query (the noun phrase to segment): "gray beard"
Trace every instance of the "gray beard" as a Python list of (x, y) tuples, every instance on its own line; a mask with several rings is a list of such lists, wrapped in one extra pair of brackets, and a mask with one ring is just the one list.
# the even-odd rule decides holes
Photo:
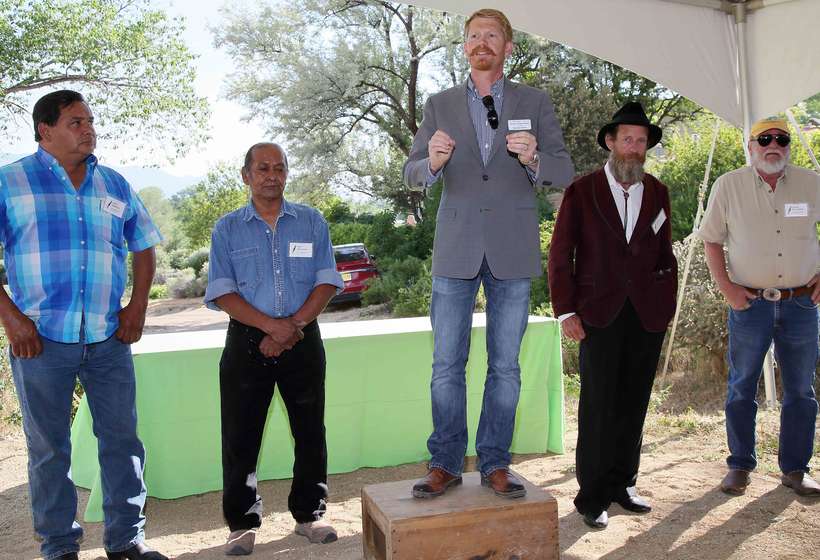
[(788, 154), (780, 159), (778, 162), (770, 163), (764, 157), (760, 157), (755, 154), (751, 154), (751, 164), (760, 172), (767, 175), (778, 175), (784, 170), (788, 159)]
[(617, 156), (611, 151), (608, 160), (611, 173), (618, 182), (625, 185), (631, 185), (642, 181), (645, 174), (643, 163), (642, 161), (622, 159)]

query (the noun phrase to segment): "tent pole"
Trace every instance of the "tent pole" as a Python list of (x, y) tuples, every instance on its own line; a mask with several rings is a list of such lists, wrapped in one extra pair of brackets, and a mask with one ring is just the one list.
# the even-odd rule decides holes
[(810, 145), (804, 135), (791, 110), (787, 108), (785, 112), (790, 122), (794, 128), (802, 144), (806, 150), (817, 172), (820, 173), (820, 166)]
[[(750, 157), (748, 145), (750, 135), (751, 119), (750, 97), (748, 83), (748, 62), (746, 34), (747, 12), (747, 2), (734, 3), (734, 13), (737, 35), (738, 62), (740, 83), (740, 99), (743, 121), (743, 146), (747, 164), (750, 164)], [(764, 363), (763, 374), (767, 406), (776, 406), (777, 402), (775, 390), (774, 363), (772, 347), (770, 348)]]
[(696, 216), (693, 221), (692, 233), (685, 238), (684, 245), (686, 252), (686, 257), (683, 272), (678, 291), (676, 308), (667, 345), (663, 369), (661, 375), (661, 379), (665, 378), (667, 374), (673, 347), (680, 312), (695, 246), (698, 241), (695, 236), (704, 212), (704, 206), (705, 194), (708, 187), (713, 158), (721, 123), (719, 116), (715, 116), (715, 127), (704, 175), (703, 181), (698, 192)]

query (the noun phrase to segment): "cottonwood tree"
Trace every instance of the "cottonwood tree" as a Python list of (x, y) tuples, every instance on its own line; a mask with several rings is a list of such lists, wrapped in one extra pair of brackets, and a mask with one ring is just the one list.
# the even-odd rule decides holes
[(81, 91), (94, 109), (101, 131), (114, 140), (127, 138), (130, 143), (138, 142), (143, 154), (150, 152), (169, 159), (182, 154), (206, 137), (209, 112), (207, 100), (194, 92), (194, 57), (179, 38), (183, 22), (151, 7), (148, 0), (0, 0), (0, 129), (7, 129), (12, 120), (18, 123), (29, 121), (32, 101), (51, 90), (67, 88)]

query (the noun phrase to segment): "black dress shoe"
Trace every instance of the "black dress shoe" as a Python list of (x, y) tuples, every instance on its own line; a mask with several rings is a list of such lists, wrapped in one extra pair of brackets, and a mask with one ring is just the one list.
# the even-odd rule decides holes
[(597, 515), (592, 513), (588, 513), (582, 514), (584, 523), (588, 526), (595, 529), (605, 529), (608, 525), (608, 515), (606, 510)]
[(635, 513), (648, 513), (652, 509), (648, 502), (638, 496), (627, 496), (618, 500), (614, 500), (624, 509)]
[(143, 543), (139, 543), (136, 545), (123, 551), (117, 552), (112, 552), (106, 551), (107, 558), (110, 560), (169, 560), (167, 557), (160, 553), (152, 550)]

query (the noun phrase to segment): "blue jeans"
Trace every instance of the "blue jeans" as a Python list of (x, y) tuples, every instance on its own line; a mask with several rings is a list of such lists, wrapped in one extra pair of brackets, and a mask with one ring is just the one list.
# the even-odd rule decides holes
[(487, 317), (486, 338), (488, 361), (482, 408), (476, 440), (479, 470), (485, 475), (509, 465), (511, 444), (520, 389), (519, 348), (526, 328), (531, 279), (500, 280), (493, 277), (485, 260), (477, 276), (470, 280), (434, 276), (431, 307), (431, 319), (434, 335), (434, 351), (431, 386), (433, 423), (434, 429), (428, 440), (428, 449), (431, 454), (430, 467), (438, 467), (454, 475), (461, 475), (468, 441), (466, 413), (466, 365), (469, 351), (472, 315), (479, 286), (483, 283), (487, 301), (486, 312)]
[(34, 531), (42, 539), (41, 550), (44, 559), (50, 560), (66, 553), (78, 551), (83, 530), (76, 521), (77, 495), (71, 476), (70, 416), (75, 380), (78, 376), (85, 390), (93, 421), (93, 430), (98, 440), (105, 523), (104, 546), (108, 551), (119, 552), (144, 540), (143, 526), (146, 489), (143, 482), (144, 450), (136, 432), (135, 379), (130, 347), (113, 337), (95, 344), (64, 344), (42, 338), (43, 352), (32, 360), (10, 357), (13, 376), (21, 408), (29, 456), (28, 469)]
[(727, 432), (730, 455), (727, 460), (729, 468), (751, 471), (756, 467), (755, 438), (756, 396), (765, 355), (773, 340), (783, 390), (778, 463), (784, 473), (799, 471), (808, 472), (808, 464), (812, 456), (818, 403), (815, 398), (814, 374), (818, 358), (818, 311), (808, 295), (772, 303), (761, 298), (750, 301), (751, 307), (742, 311), (730, 310), (728, 322), (729, 340), (728, 358), (729, 370), (727, 399), (725, 408)]

